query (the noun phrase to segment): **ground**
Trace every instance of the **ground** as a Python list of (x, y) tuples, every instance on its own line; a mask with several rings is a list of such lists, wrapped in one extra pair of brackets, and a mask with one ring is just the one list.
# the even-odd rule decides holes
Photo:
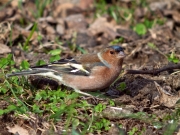
[[(1, 94), (0, 99), (0, 134), (5, 135), (9, 134), (30, 135), (83, 134), (109, 134), (116, 135), (120, 134), (137, 135), (162, 135), (180, 134), (179, 127), (179, 121), (180, 113), (179, 103), (180, 77), (179, 73), (180, 47), (180, 21), (179, 17), (180, 3), (178, 0), (142, 0), (132, 1), (128, 0), (124, 1), (109, 0), (73, 0), (66, 1), (62, 0), (43, 0), (40, 2), (36, 0), (11, 1), (2, 0), (0, 10), (0, 45), (1, 49), (0, 54), (0, 90)], [(76, 56), (85, 53), (97, 52), (103, 48), (110, 45), (121, 45), (125, 50), (126, 57), (123, 64), (123, 70), (117, 81), (103, 91), (91, 92), (97, 98), (86, 97), (73, 92), (73, 90), (64, 86), (49, 78), (36, 77), (32, 76), (28, 77), (18, 77), (6, 78), (5, 74), (15, 71), (26, 69), (30, 66), (40, 65), (64, 58)], [(155, 72), (164, 68), (165, 70), (156, 74)], [(152, 73), (148, 74), (149, 70)], [(138, 75), (136, 71), (139, 71)]]

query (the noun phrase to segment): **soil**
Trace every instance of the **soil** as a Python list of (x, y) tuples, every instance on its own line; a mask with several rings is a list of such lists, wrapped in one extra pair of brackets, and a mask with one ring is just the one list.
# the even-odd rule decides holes
[[(37, 19), (33, 15), (32, 10), (38, 11), (33, 0), (24, 0), (22, 10), (18, 7), (17, 2), (6, 3), (6, 0), (0, 3), (6, 4), (2, 9), (0, 16), (0, 47), (4, 48), (0, 55), (1, 57), (5, 57), (9, 53), (13, 53), (16, 64), (18, 68), (22, 60), (26, 60), (33, 66), (40, 59), (48, 62), (50, 55), (45, 53), (50, 50), (60, 48), (64, 50), (60, 58), (65, 58), (77, 55), (81, 53), (77, 48), (73, 52), (69, 47), (69, 43), (76, 44), (88, 52), (97, 52), (101, 49), (107, 46), (114, 40), (122, 37), (123, 39), (121, 46), (125, 48), (126, 57), (124, 61), (123, 68), (124, 71), (132, 69), (146, 71), (159, 69), (168, 65), (170, 66), (175, 64), (168, 61), (168, 56), (173, 53), (176, 53), (176, 58), (180, 59), (180, 43), (179, 36), (180, 28), (179, 26), (180, 22), (179, 17), (180, 3), (177, 1), (166, 1), (163, 3), (160, 1), (147, 1), (147, 6), (150, 7), (151, 11), (147, 10), (147, 7), (137, 6), (133, 15), (135, 22), (142, 22), (146, 19), (152, 20), (157, 18), (166, 19), (165, 23), (162, 25), (156, 25), (148, 30), (146, 34), (142, 36), (140, 36), (131, 29), (130, 22), (132, 21), (123, 22), (118, 24), (112, 17), (106, 14), (97, 19), (93, 17), (97, 9), (94, 8), (91, 0), (84, 2), (80, 0), (75, 4), (71, 2), (68, 3), (57, 0), (44, 9), (43, 16)], [(164, 117), (173, 113), (176, 107), (176, 103), (179, 99), (180, 83), (180, 74), (178, 73), (179, 69), (174, 69), (162, 72), (157, 75), (137, 74), (121, 74), (121, 76), (114, 85), (110, 87), (106, 93), (108, 98), (112, 98), (116, 105), (123, 105), (125, 113), (129, 112), (133, 113), (144, 112), (150, 115), (156, 114), (158, 121), (164, 121)], [(127, 118), (110, 114), (105, 111), (102, 117), (105, 117), (116, 125), (108, 132), (110, 133), (104, 131), (104, 134), (117, 134), (114, 128), (121, 123), (123, 129), (117, 129), (125, 134), (134, 127), (135, 127), (145, 135), (162, 135), (166, 130), (166, 126), (159, 129), (152, 125), (153, 121), (149, 121), (146, 117), (143, 119)], [(31, 130), (31, 134), (42, 134), (41, 129), (45, 129), (43, 124), (47, 122), (38, 116), (34, 116), (35, 121), (18, 118), (14, 117), (14, 112), (1, 116), (0, 134), (5, 135), (11, 135), (7, 128), (17, 124), (25, 129)], [(36, 20), (39, 32), (34, 32), (30, 40), (28, 52), (23, 51), (21, 46), (19, 44), (26, 40), (32, 29), (33, 24)], [(52, 80), (48, 81), (45, 80), (41, 83), (48, 84), (54, 89), (58, 88), (58, 84)], [(125, 82), (126, 86), (124, 90), (117, 90), (120, 83)], [(0, 100), (0, 108), (2, 109), (7, 106), (7, 102)], [(122, 6), (126, 7), (131, 6), (131, 2), (123, 2)], [(30, 78), (33, 85), (37, 81), (36, 78)], [(60, 47), (56, 39), (58, 39), (63, 42)], [(38, 40), (37, 35), (40, 33), (42, 39)], [(174, 134), (179, 133), (179, 129), (177, 128)], [(108, 6), (113, 5), (113, 1), (111, 1)], [(51, 134), (46, 130), (44, 134)], [(41, 88), (45, 86), (38, 86), (36, 88)], [(155, 44), (155, 47), (150, 46)], [(81, 20), (79, 23), (77, 19)], [(56, 134), (63, 134), (60, 132)], [(10, 33), (12, 37), (9, 37)]]

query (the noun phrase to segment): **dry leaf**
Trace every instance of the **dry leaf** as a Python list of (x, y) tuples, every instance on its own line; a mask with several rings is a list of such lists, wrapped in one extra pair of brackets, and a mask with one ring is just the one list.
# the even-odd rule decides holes
[(61, 5), (57, 6), (53, 13), (55, 15), (53, 15), (56, 19), (60, 14), (62, 18), (63, 16), (63, 18), (67, 16), (67, 10), (70, 9), (71, 9), (75, 6), (73, 4), (69, 3), (62, 3), (64, 4), (59, 4)]
[(168, 1), (166, 0), (164, 1), (159, 1), (150, 3), (150, 5), (149, 6), (152, 11), (161, 10), (165, 9), (170, 3), (169, 0)]
[(74, 14), (76, 15), (71, 15), (65, 18), (65, 21), (67, 25), (68, 29), (78, 30), (77, 31), (79, 30), (86, 29), (88, 25), (88, 24), (85, 19), (85, 17), (81, 14)]
[(1, 47), (0, 54), (4, 54), (12, 52), (11, 51), (11, 50), (7, 45), (3, 44), (0, 43), (0, 49)]
[(14, 125), (14, 127), (11, 127), (7, 126), (9, 132), (14, 133), (12, 134), (17, 134), (18, 133), (20, 135), (29, 135), (29, 134), (27, 130), (23, 128), (18, 125)]
[(0, 41), (2, 41), (8, 39), (10, 31), (11, 31), (11, 24), (8, 22), (3, 22), (1, 23), (0, 24)]
[(173, 10), (165, 10), (164, 13), (166, 16), (170, 16), (170, 14), (173, 18), (175, 22), (180, 23), (180, 15), (179, 11)]
[(116, 30), (115, 26), (108, 22), (107, 23), (107, 18), (101, 17), (97, 19), (96, 19), (94, 23), (90, 26), (88, 30), (94, 35), (98, 35), (100, 33), (104, 33), (108, 36), (105, 36), (110, 40), (114, 39), (118, 36), (120, 35), (116, 32)]
[(159, 102), (165, 106), (168, 107), (173, 107), (177, 104), (176, 103), (180, 98), (180, 96), (178, 95), (173, 95), (164, 90), (158, 83), (154, 81), (156, 87), (160, 95), (159, 96)]
[(128, 40), (132, 40), (132, 41), (140, 39), (140, 38), (137, 33), (130, 29), (117, 29), (118, 34), (122, 37)]
[(85, 10), (91, 7), (92, 5), (93, 7), (94, 0), (81, 0), (79, 4), (79, 6), (80, 8)]
[[(149, 29), (150, 35), (151, 33), (152, 38), (160, 40), (168, 39), (172, 39), (174, 37), (171, 29), (169, 28), (171, 27), (165, 26), (156, 26), (156, 27)], [(166, 36), (163, 34), (166, 33)]]
[(83, 32), (78, 32), (77, 35), (76, 44), (81, 45), (79, 46), (83, 45), (85, 47), (90, 46), (88, 47), (92, 46), (90, 47), (98, 45), (97, 44), (95, 37), (87, 33), (87, 31)]

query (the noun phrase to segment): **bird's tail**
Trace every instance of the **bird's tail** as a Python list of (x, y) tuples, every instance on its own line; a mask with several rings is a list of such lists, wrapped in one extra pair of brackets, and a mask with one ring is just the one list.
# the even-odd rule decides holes
[(9, 74), (6, 74), (6, 77), (18, 76), (31, 75), (37, 75), (48, 76), (48, 74), (53, 74), (57, 71), (51, 69), (45, 68), (34, 68), (30, 69), (18, 72), (14, 72)]

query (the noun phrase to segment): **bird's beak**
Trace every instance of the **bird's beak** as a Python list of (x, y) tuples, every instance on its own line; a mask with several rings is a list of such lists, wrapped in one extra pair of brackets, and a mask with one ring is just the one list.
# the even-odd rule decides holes
[(124, 58), (126, 56), (124, 52), (122, 51), (120, 51), (118, 55), (119, 58)]

